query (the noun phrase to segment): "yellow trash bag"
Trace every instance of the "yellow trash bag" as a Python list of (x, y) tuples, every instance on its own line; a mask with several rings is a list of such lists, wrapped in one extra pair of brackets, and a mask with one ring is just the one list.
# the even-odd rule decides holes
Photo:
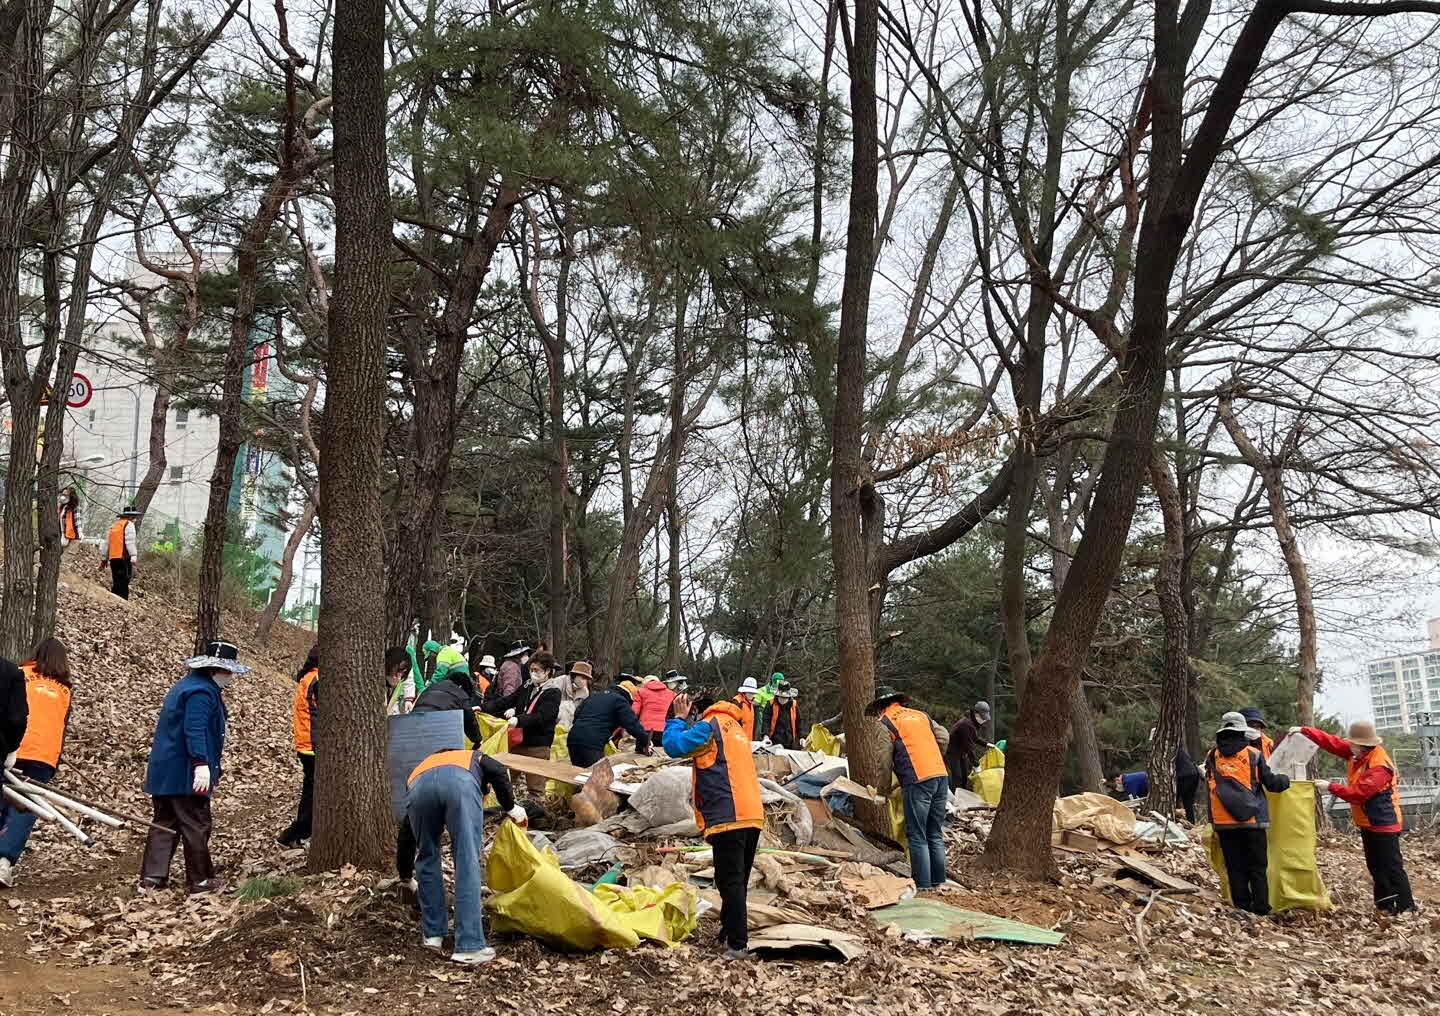
[(1228, 877), (1221, 847), (1218, 838), (1212, 825), (1207, 824), (1200, 828), (1201, 841), (1206, 851), (1209, 862), (1219, 879), (1221, 898), (1228, 904), (1233, 904), (1228, 883)]
[(804, 743), (804, 749), (813, 752), (819, 752), (834, 757), (844, 757), (844, 751), (837, 737), (829, 732), (822, 724), (814, 724)]
[(698, 897), (691, 888), (676, 883), (663, 890), (602, 886), (593, 894), (563, 874), (554, 853), (538, 851), (518, 825), (504, 821), (497, 832), (488, 867), (488, 885), (498, 893), (486, 902), (493, 932), (526, 934), (561, 949), (634, 948), (644, 937), (672, 947), (689, 936), (698, 924)]
[(903, 799), (903, 791), (897, 787), (890, 796), (887, 803), (892, 835), (893, 840), (902, 845), (907, 843)]
[(1000, 769), (1005, 768), (1005, 754), (997, 747), (991, 746), (980, 759), (978, 766), (979, 770)]
[(970, 778), (971, 791), (979, 795), (987, 804), (998, 805), (1002, 794), (1005, 772), (1004, 767), (981, 769), (972, 774)]
[[(554, 761), (570, 762), (567, 740), (568, 734), (568, 728), (557, 724), (551, 748), (550, 759)], [(547, 780), (545, 787), (545, 793), (565, 800), (569, 800), (576, 788), (568, 783), (556, 780)]]
[[(508, 751), (508, 725), (506, 721), (481, 712), (475, 713), (481, 734), (480, 750), (485, 754), (491, 756)], [(493, 791), (486, 795), (484, 806), (488, 808), (498, 807), (498, 801)]]
[(1293, 781), (1289, 789), (1279, 794), (1267, 793), (1271, 823), (1267, 838), (1269, 901), (1273, 912), (1293, 909), (1330, 910), (1332, 905), (1316, 863), (1315, 791), (1312, 781)]

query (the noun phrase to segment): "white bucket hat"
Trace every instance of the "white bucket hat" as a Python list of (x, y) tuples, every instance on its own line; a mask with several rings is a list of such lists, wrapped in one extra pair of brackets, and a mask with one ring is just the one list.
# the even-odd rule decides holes
[(760, 690), (754, 677), (747, 677), (739, 687), (737, 694), (758, 694)]
[(1221, 726), (1217, 729), (1216, 734), (1231, 731), (1243, 733), (1248, 733), (1250, 729), (1243, 715), (1238, 712), (1227, 712), (1222, 717)]
[(477, 666), (481, 671), (488, 670), (493, 671), (498, 669), (493, 655), (486, 654), (482, 657)]

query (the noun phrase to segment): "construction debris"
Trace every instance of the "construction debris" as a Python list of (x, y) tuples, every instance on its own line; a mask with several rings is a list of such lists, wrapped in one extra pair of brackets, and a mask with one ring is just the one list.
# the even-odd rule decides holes
[(859, 936), (846, 932), (809, 925), (797, 924), (783, 924), (765, 928), (750, 936), (749, 947), (752, 952), (811, 952), (830, 953), (847, 962), (865, 955), (867, 949)]

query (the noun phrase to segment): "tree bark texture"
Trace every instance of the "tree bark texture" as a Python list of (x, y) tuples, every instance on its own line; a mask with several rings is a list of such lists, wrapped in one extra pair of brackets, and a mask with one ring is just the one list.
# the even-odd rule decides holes
[(324, 693), (319, 714), (314, 833), (308, 866), (315, 873), (350, 863), (373, 871), (389, 868), (394, 828), (385, 776), (385, 718), (376, 698), (384, 651), (384, 600), (376, 594), (384, 564), (381, 488), (385, 393), (387, 389), (386, 324), (391, 227), (386, 149), (385, 0), (347, 0), (336, 9), (334, 29), (334, 192), (336, 247), (335, 288), (330, 307), (326, 408), (322, 422), (321, 521), (323, 546), (319, 641), (324, 667)]
[(1155, 587), (1164, 623), (1165, 641), (1159, 708), (1147, 766), (1150, 789), (1146, 807), (1161, 815), (1172, 815), (1176, 804), (1175, 757), (1183, 739), (1191, 680), (1188, 647), (1188, 620), (1181, 594), (1181, 577), (1184, 564), (1184, 514), (1178, 488), (1170, 463), (1163, 452), (1157, 448), (1152, 451), (1149, 469), (1151, 483), (1159, 501), (1163, 522), (1163, 545), (1155, 579)]
[[(882, 767), (882, 745), (875, 722), (864, 713), (875, 692), (875, 666), (868, 591), (869, 581), (864, 500), (873, 496), (873, 475), (863, 456), (868, 318), (878, 216), (878, 131), (876, 102), (877, 0), (856, 0), (849, 54), (850, 92), (852, 115), (852, 158), (846, 257), (836, 349), (835, 398), (833, 406), (830, 490), (833, 569), (837, 607), (839, 676), (842, 711), (852, 778), (863, 784), (877, 785)], [(858, 815), (865, 826), (875, 828), (883, 818), (872, 808)]]

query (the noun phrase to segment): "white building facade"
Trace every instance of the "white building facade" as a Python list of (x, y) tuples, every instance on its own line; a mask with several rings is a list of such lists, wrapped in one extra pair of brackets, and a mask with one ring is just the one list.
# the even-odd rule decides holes
[(1429, 649), (1423, 652), (1387, 657), (1370, 661), (1366, 667), (1371, 703), (1377, 728), (1381, 731), (1411, 733), (1415, 731), (1417, 715), (1429, 712), (1440, 713), (1440, 618), (1428, 621)]

